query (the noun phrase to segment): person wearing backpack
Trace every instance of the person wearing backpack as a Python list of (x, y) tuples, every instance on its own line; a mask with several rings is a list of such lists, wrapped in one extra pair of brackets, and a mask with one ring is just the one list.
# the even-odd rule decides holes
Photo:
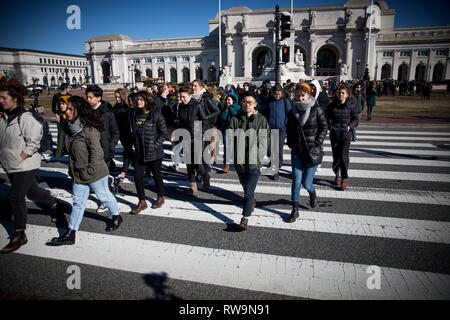
[[(272, 89), (270, 98), (266, 100), (262, 107), (261, 112), (266, 118), (269, 124), (271, 130), (277, 129), (279, 133), (279, 168), (275, 168), (276, 172), (273, 177), (274, 180), (278, 180), (279, 176), (278, 169), (280, 169), (283, 163), (283, 148), (286, 136), (286, 132), (287, 116), (291, 109), (291, 105), (288, 99), (284, 97), (284, 92), (281, 86), (277, 85), (272, 88)], [(268, 155), (271, 156), (271, 145), (269, 145)]]
[(28, 241), (25, 232), (27, 221), (27, 214), (26, 197), (37, 200), (41, 203), (49, 207), (57, 214), (52, 217), (54, 222), (63, 218), (67, 206), (55, 198), (48, 192), (38, 186), (36, 176), (41, 164), (41, 155), (39, 151), (43, 134), (43, 126), (30, 111), (26, 111), (24, 107), (24, 97), (27, 92), (26, 88), (18, 81), (14, 79), (0, 84), (0, 104), (3, 111), (0, 120), (0, 162), (10, 181), (11, 186), (8, 198), (14, 220), (14, 232), (7, 246), (1, 250), (1, 253), (9, 253), (18, 249)]

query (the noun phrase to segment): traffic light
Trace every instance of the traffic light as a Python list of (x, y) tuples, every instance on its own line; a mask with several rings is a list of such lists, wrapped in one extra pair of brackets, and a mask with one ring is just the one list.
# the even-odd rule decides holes
[(289, 61), (289, 59), (290, 47), (286, 46), (283, 46), (282, 49), (282, 62), (284, 63), (288, 63)]
[(291, 18), (289, 15), (285, 14), (282, 13), (280, 17), (281, 25), (281, 40), (283, 40), (290, 37), (291, 22)]

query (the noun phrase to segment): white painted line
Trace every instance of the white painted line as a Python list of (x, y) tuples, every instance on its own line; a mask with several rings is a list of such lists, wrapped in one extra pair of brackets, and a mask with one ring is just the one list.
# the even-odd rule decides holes
[[(377, 201), (401, 203), (431, 204), (450, 206), (450, 193), (446, 192), (417, 190), (386, 189), (377, 188), (355, 187), (348, 186), (345, 192), (335, 190), (330, 187), (320, 186), (315, 186), (316, 191), (319, 198), (330, 198), (337, 199), (358, 200)], [(259, 182), (256, 188), (256, 198), (259, 199), (261, 194), (268, 194), (289, 197), (291, 193), (291, 183)], [(221, 179), (211, 179), (211, 187), (209, 192), (213, 194), (218, 191), (224, 191), (243, 193), (242, 187), (237, 180)], [(176, 179), (171, 180), (163, 179), (164, 185), (168, 187), (188, 186), (188, 180)], [(64, 178), (68, 178), (68, 176), (59, 170), (51, 171), (39, 171), (40, 176)], [(134, 186), (134, 181), (133, 177), (126, 177), (122, 183), (130, 183)], [(0, 188), (5, 195), (10, 188), (1, 183)], [(308, 196), (307, 192), (302, 187), (301, 192), (301, 196)], [(201, 182), (197, 185), (201, 186)]]
[[(288, 217), (291, 210), (290, 206), (286, 206), (286, 209), (262, 208), (257, 205), (249, 221), (249, 226), (279, 229), (328, 233), (374, 237), (438, 243), (450, 244), (450, 222), (443, 222), (396, 218), (332, 213), (312, 211), (301, 211), (299, 220), (292, 224), (287, 223), (282, 220)], [(188, 220), (218, 223), (239, 224), (242, 214), (242, 205), (206, 203), (196, 201), (189, 202), (169, 199), (167, 197), (162, 208), (156, 210), (149, 208), (141, 212), (140, 215), (145, 215)], [(120, 194), (116, 195), (120, 212), (129, 213), (137, 204), (138, 200), (136, 196)], [(73, 200), (72, 195), (68, 190), (53, 188), (49, 191), (55, 196), (72, 204)], [(87, 201), (86, 210), (96, 210), (99, 202), (93, 197)], [(0, 194), (7, 193), (0, 187)]]
[(384, 135), (410, 135), (414, 136), (418, 135), (423, 136), (450, 136), (449, 132), (428, 131), (390, 131), (370, 130), (361, 130), (357, 129), (357, 133), (363, 134)]
[[(16, 253), (101, 267), (143, 274), (166, 273), (169, 278), (264, 292), (316, 299), (450, 299), (450, 275), (401, 269), (381, 268), (380, 290), (369, 290), (367, 286), (368, 280), (371, 275), (368, 271), (368, 265), (256, 253), (202, 247), (79, 231), (74, 246), (46, 246), (47, 241), (59, 234), (55, 228), (31, 225), (27, 225), (28, 243), (20, 248)], [(0, 245), (5, 246), (8, 241), (8, 236), (4, 228), (0, 228)]]
[[(351, 170), (350, 168), (349, 173), (350, 178), (379, 179), (392, 180), (413, 181), (439, 182), (450, 183), (450, 174), (419, 173), (413, 172), (382, 171), (376, 170)], [(61, 168), (41, 167), (39, 174), (43, 176), (49, 175), (44, 172), (53, 172), (60, 173), (67, 176), (68, 168)], [(322, 168), (316, 173), (315, 177), (330, 177), (334, 178), (335, 175), (331, 168)], [(162, 163), (172, 165), (171, 161), (165, 161)], [(0, 168), (0, 173), (5, 173), (4, 169)], [(121, 165), (119, 161), (117, 161), (116, 165)]]

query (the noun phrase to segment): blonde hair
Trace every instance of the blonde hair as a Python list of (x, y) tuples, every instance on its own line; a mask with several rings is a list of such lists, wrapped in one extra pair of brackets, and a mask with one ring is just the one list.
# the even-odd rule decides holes
[(308, 83), (304, 82), (301, 82), (296, 85), (295, 91), (299, 91), (303, 93), (308, 93), (306, 94), (311, 95), (311, 87)]

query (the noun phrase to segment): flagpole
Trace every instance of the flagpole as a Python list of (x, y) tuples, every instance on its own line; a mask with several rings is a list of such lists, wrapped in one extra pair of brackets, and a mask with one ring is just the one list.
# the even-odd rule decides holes
[(222, 49), (221, 32), (221, 0), (219, 0), (219, 16), (218, 14), (219, 20), (219, 76), (221, 75), (222, 71)]
[(371, 0), (371, 6), (369, 12), (369, 18), (368, 16), (369, 20), (370, 18), (369, 25), (368, 46), (367, 51), (366, 68), (364, 78), (364, 80), (370, 80), (369, 72), (370, 56), (370, 46), (371, 38), (372, 20), (372, 12), (373, 0)]

